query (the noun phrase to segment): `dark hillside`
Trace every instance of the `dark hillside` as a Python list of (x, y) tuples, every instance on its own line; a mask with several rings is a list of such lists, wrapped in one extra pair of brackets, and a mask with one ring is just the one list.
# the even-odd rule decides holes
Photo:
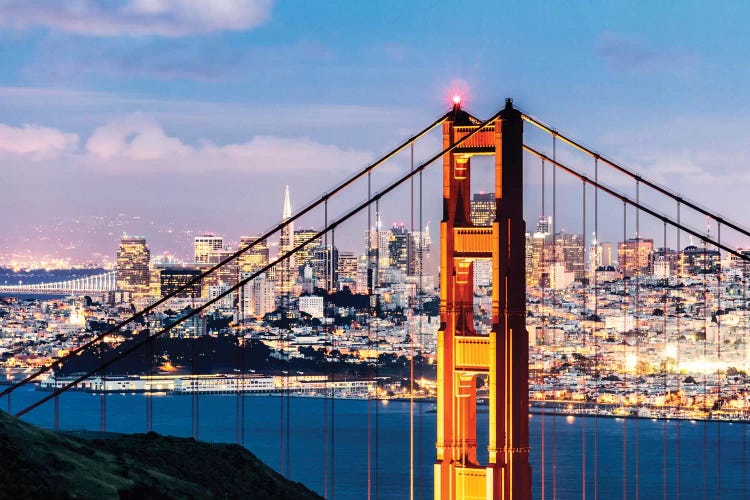
[(164, 437), (154, 433), (129, 435), (104, 433), (58, 433), (38, 428), (0, 411), (0, 498), (131, 498), (146, 499), (169, 498), (235, 498), (316, 499), (320, 497), (300, 484), (288, 481), (264, 464), (246, 449), (236, 445), (202, 443), (189, 438)]

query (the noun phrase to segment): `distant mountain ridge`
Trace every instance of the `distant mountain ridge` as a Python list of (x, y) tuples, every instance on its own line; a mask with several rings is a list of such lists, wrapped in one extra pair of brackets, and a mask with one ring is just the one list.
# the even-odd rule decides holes
[(322, 498), (301, 484), (286, 480), (243, 447), (230, 444), (213, 444), (198, 442), (193, 439), (162, 436), (155, 433), (130, 435), (109, 433), (71, 432), (67, 433), (45, 430), (27, 423), (0, 411), (0, 498), (35, 498), (148, 499), (185, 498), (318, 499)]

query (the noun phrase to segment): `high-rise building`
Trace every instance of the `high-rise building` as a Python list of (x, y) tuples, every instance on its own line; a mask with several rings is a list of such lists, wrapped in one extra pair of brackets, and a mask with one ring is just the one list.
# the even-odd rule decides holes
[(565, 270), (574, 274), (576, 280), (582, 280), (585, 276), (585, 255), (583, 241), (583, 236), (580, 234), (566, 233), (556, 233), (554, 240), (554, 244), (555, 262), (564, 262)]
[[(211, 286), (222, 284), (235, 285), (238, 281), (239, 265), (238, 258), (233, 259), (210, 275), (209, 278), (213, 276), (215, 283), (211, 283)], [(227, 259), (236, 252), (235, 251), (227, 248), (223, 248), (212, 251), (208, 257), (208, 262), (211, 266), (217, 264)]]
[[(182, 287), (186, 285), (199, 276), (201, 273), (200, 269), (192, 267), (176, 266), (163, 268), (160, 272), (160, 291), (162, 297), (166, 296), (175, 292)], [(201, 283), (198, 281), (176, 295), (176, 297), (195, 298), (201, 297)]]
[(600, 243), (596, 240), (595, 232), (590, 247), (589, 245), (589, 250), (588, 269), (589, 275), (593, 275), (598, 268), (602, 266), (602, 247)]
[(403, 223), (399, 224), (394, 224), (390, 231), (390, 237), (388, 242), (389, 264), (390, 267), (398, 268), (404, 274), (408, 274), (409, 258), (409, 233)]
[(128, 237), (126, 236), (121, 239), (120, 245), (117, 251), (117, 285), (118, 289), (130, 292), (134, 298), (143, 297), (148, 296), (149, 292), (150, 276), (149, 272), (150, 252), (144, 237)]
[[(314, 239), (295, 254), (295, 263), (298, 268), (311, 263), (315, 249), (323, 245), (321, 236)], [(300, 229), (294, 231), (294, 246), (295, 248), (312, 238), (319, 232), (314, 229)]]
[(654, 247), (653, 239), (636, 237), (629, 239), (624, 242), (619, 242), (617, 256), (619, 269), (627, 276), (631, 276), (640, 275), (648, 272)]
[(240, 240), (240, 249), (244, 249), (254, 243), (256, 244), (237, 258), (239, 273), (252, 273), (256, 272), (269, 264), (269, 247), (265, 241), (258, 242), (259, 237), (251, 236), (242, 236)]
[(718, 250), (706, 247), (705, 242), (700, 248), (692, 245), (684, 248), (680, 254), (678, 266), (680, 276), (711, 274), (719, 272), (721, 265), (721, 256)]
[(474, 193), (470, 205), (470, 216), (472, 224), (476, 226), (491, 226), (495, 216), (495, 193)]
[(338, 262), (338, 250), (330, 245), (316, 248), (313, 253), (313, 257), (311, 262), (314, 275), (315, 286), (331, 292), (335, 287), (338, 280), (337, 276), (338, 272), (337, 268)]
[[(275, 283), (267, 279), (265, 275), (261, 275), (249, 281), (249, 282), (240, 288), (240, 297), (239, 302), (242, 313), (247, 318), (261, 318), (266, 314), (275, 310)], [(245, 272), (240, 274), (240, 279), (251, 277), (253, 273)]]
[(411, 261), (409, 267), (409, 275), (414, 276), (424, 274), (426, 271), (425, 267), (430, 255), (431, 243), (431, 238), (428, 224), (423, 231), (415, 231), (411, 233), (411, 240), (412, 244), (411, 255)]
[(600, 244), (601, 248), (601, 265), (606, 267), (615, 265), (614, 264), (612, 253), (612, 242), (603, 242)]
[[(353, 252), (348, 252), (340, 251), (338, 254), (338, 280), (340, 284), (351, 287), (349, 289), (356, 289), (357, 274), (358, 268), (358, 259)], [(343, 288), (341, 285), (339, 288)]]
[[(276, 266), (276, 292), (280, 294), (284, 294), (291, 291), (296, 281), (297, 271), (295, 260), (295, 255), (292, 255)], [(294, 223), (292, 222), (283, 227), (281, 230), (278, 255), (282, 257), (288, 254), (294, 247)], [(288, 221), (292, 214), (291, 209), (289, 186), (287, 185), (285, 189), (285, 195), (282, 216), (282, 222)]]
[(551, 234), (551, 230), (552, 220), (551, 216), (540, 216), (537, 225), (536, 232), (543, 235), (547, 235)]
[(210, 263), (210, 255), (215, 251), (223, 248), (223, 237), (213, 235), (215, 234), (207, 233), (202, 236), (195, 237), (194, 242), (194, 256), (195, 254), (194, 262), (199, 264), (204, 263)]

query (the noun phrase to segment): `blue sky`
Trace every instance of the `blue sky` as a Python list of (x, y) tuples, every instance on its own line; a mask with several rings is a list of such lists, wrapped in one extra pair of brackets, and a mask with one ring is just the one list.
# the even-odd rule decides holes
[[(14, 220), (0, 227), (0, 249), (10, 250), (21, 240), (34, 247), (32, 228), (54, 217), (157, 213), (176, 225), (214, 231), (233, 239), (271, 227), (280, 214), (284, 184), (290, 183), (296, 207), (386, 151), (445, 111), (452, 89), (462, 89), (467, 107), (479, 116), (489, 116), (510, 96), (521, 108), (650, 177), (739, 221), (749, 208), (743, 188), (748, 185), (746, 130), (750, 124), (748, 65), (750, 7), (744, 2), (572, 2), (554, 1), (394, 2), (227, 0), (15, 1), (0, 1), (0, 156), (4, 180), (0, 185), (0, 209)], [(439, 220), (438, 178), (424, 180), (432, 198), (425, 202), (425, 220)], [(385, 208), (384, 223), (405, 218), (403, 202), (394, 201)], [(392, 177), (409, 162), (404, 158), (379, 175), (378, 184)], [(115, 247), (117, 234), (95, 240), (102, 252)], [(420, 159), (440, 144), (434, 136), (417, 149)], [(538, 193), (530, 192), (527, 218), (534, 221)], [(560, 225), (576, 231), (576, 216), (560, 216)], [(603, 238), (616, 239), (618, 231), (602, 229)], [(155, 242), (157, 252), (169, 248), (169, 240)]]

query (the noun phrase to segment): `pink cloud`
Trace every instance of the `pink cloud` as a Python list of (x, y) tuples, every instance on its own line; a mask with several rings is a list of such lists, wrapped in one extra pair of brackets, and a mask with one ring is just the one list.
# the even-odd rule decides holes
[(34, 125), (25, 125), (21, 127), (14, 127), (0, 123), (0, 153), (19, 155), (29, 155), (35, 158), (48, 158), (64, 152), (74, 150), (78, 144), (78, 135), (64, 132), (51, 128)]

